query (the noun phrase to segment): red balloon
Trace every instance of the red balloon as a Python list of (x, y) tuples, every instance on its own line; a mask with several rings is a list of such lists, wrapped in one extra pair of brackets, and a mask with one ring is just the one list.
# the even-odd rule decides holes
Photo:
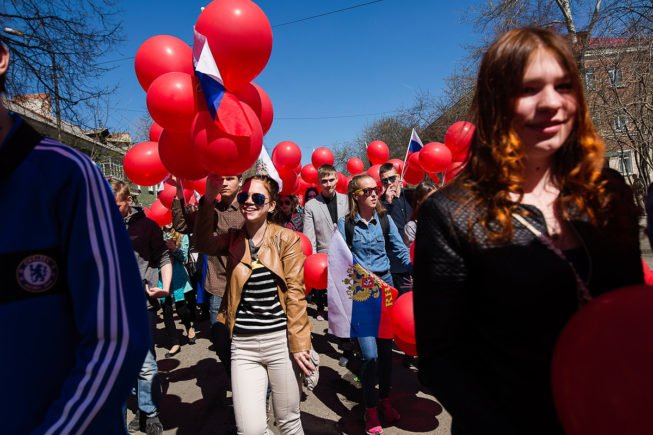
[(449, 166), (445, 172), (445, 182), (447, 183), (453, 179), (463, 170), (466, 165), (466, 162), (457, 161), (453, 161)]
[(402, 294), (396, 301), (392, 309), (392, 317), (393, 329), (395, 336), (406, 342), (414, 344), (416, 343), (415, 329), (415, 322), (413, 308), (413, 291)]
[[(176, 195), (177, 190), (175, 182), (171, 179), (167, 179), (163, 184), (163, 190), (159, 191), (157, 195), (159, 200), (164, 207), (171, 209), (172, 207), (172, 203)], [(193, 195), (193, 190), (184, 187), (183, 192), (185, 202), (188, 203)]]
[(189, 130), (198, 108), (196, 101), (197, 96), (195, 90), (196, 82), (191, 75), (185, 73), (175, 72), (171, 72), (163, 75), (154, 80), (150, 86), (147, 93), (146, 101), (148, 109), (153, 119), (166, 130), (179, 131), (181, 132)]
[(192, 189), (196, 191), (201, 195), (205, 195), (204, 194), (206, 190), (206, 185), (207, 177), (205, 177), (199, 180), (182, 180), (182, 184), (185, 188)]
[[(295, 232), (300, 238), (301, 247), (304, 254), (307, 257), (313, 254), (313, 250), (312, 245), (308, 237), (304, 234), (300, 232), (296, 231)], [(307, 294), (311, 290), (307, 288)]]
[(173, 174), (178, 177), (193, 180), (201, 179), (208, 175), (201, 162), (197, 153), (194, 152), (189, 131), (177, 132), (164, 130), (160, 137), (159, 146), (159, 152), (161, 160), (165, 167)]
[(239, 89), (235, 94), (239, 99), (249, 105), (257, 115), (261, 123), (264, 135), (266, 134), (272, 125), (274, 113), (272, 103), (268, 95), (261, 87), (254, 83), (250, 83)]
[(142, 142), (130, 148), (124, 156), (123, 165), (126, 176), (135, 184), (143, 186), (150, 186), (158, 184), (169, 175), (169, 172), (160, 160), (157, 142)]
[(557, 411), (566, 433), (570, 435), (598, 435), (617, 434), (641, 435), (653, 433), (653, 421), (648, 417), (653, 401), (653, 377), (650, 372), (653, 365), (653, 348), (650, 344), (653, 340), (653, 292), (650, 287), (642, 285), (626, 288), (603, 294), (579, 310), (569, 321), (558, 339), (552, 361), (552, 379), (553, 393)]
[(347, 194), (348, 190), (348, 184), (347, 177), (343, 174), (339, 172), (337, 174), (337, 180), (336, 191), (343, 194)]
[(395, 335), (394, 340), (394, 341), (398, 348), (402, 351), (407, 355), (412, 356), (417, 356), (417, 352), (416, 343), (411, 343), (404, 341), (400, 338), (396, 336)]
[(432, 172), (428, 172), (430, 173), (427, 173), (428, 177), (437, 185), (440, 185), (441, 181), (437, 173)]
[(302, 168), (301, 175), (304, 180), (308, 183), (312, 185), (316, 185), (318, 182), (318, 173), (316, 167), (312, 164), (307, 164)]
[(149, 133), (149, 140), (155, 142), (159, 141), (161, 134), (163, 131), (163, 127), (162, 127), (158, 124), (155, 122), (153, 122), (150, 128)]
[(334, 165), (334, 156), (331, 150), (325, 147), (319, 147), (313, 151), (311, 158), (313, 166), (317, 169), (324, 165)]
[(141, 45), (137, 51), (135, 58), (135, 69), (137, 78), (142, 88), (147, 91), (152, 82), (158, 77), (169, 72), (181, 72), (193, 75), (193, 70), (192, 49), (185, 42), (178, 38), (167, 35), (157, 35), (146, 40)]
[(363, 172), (364, 172), (364, 164), (362, 160), (358, 158), (354, 157), (348, 160), (347, 165), (347, 169), (351, 175), (357, 175)]
[(381, 164), (376, 164), (367, 169), (367, 174), (369, 175), (375, 179), (377, 183), (377, 185), (380, 185), (381, 181), (380, 180), (380, 176), (379, 172)]
[(413, 153), (411, 153), (408, 157), (407, 162), (407, 166), (406, 170), (410, 169), (423, 171), (424, 170), (420, 162), (420, 151), (417, 152)]
[(194, 120), (191, 132), (194, 150), (198, 153), (203, 166), (209, 172), (225, 176), (232, 175), (240, 175), (252, 166), (257, 160), (262, 148), (263, 136), (260, 122), (251, 108), (243, 103), (243, 108), (252, 131), (251, 136), (233, 136), (224, 132), (219, 123), (214, 122), (209, 113), (205, 111), (199, 112)]
[(197, 20), (195, 29), (206, 38), (227, 90), (234, 91), (243, 87), (253, 80), (264, 68), (270, 57), (272, 46), (272, 31), (271, 26), (264, 12), (253, 2), (249, 0), (222, 0), (210, 2), (204, 9)]
[(404, 179), (407, 183), (412, 185), (416, 185), (423, 181), (424, 177), (424, 171), (418, 168), (417, 169), (413, 167), (409, 166), (406, 170), (404, 175)]
[(328, 258), (326, 253), (316, 253), (308, 256), (304, 264), (304, 279), (306, 288), (324, 289), (327, 288), (328, 266)]
[(376, 140), (367, 145), (367, 154), (368, 158), (373, 165), (380, 164), (384, 164), (389, 158), (390, 153), (387, 144), (380, 140)]
[(167, 208), (158, 199), (153, 202), (150, 208), (148, 217), (154, 221), (160, 226), (164, 226), (172, 223), (172, 215), (171, 210)]
[(284, 174), (282, 175), (283, 187), (279, 193), (282, 195), (292, 195), (295, 193), (299, 186), (298, 176), (292, 171), (287, 172), (281, 172)]
[(398, 174), (402, 174), (404, 166), (404, 162), (402, 160), (398, 159), (392, 159), (388, 161), (388, 163), (392, 163), (394, 167)]
[(289, 141), (282, 141), (276, 145), (276, 146), (273, 150), (271, 159), (276, 168), (296, 168), (298, 164), (301, 164), (301, 151), (299, 147), (296, 143)]
[(444, 142), (446, 146), (450, 149), (455, 161), (456, 160), (464, 160), (464, 157), (467, 153), (474, 135), (475, 127), (472, 123), (464, 121), (458, 121), (450, 126), (445, 133)]
[(419, 152), (419, 162), (424, 171), (429, 172), (440, 172), (445, 171), (452, 161), (452, 155), (450, 150), (444, 144), (436, 142), (432, 142), (426, 144)]

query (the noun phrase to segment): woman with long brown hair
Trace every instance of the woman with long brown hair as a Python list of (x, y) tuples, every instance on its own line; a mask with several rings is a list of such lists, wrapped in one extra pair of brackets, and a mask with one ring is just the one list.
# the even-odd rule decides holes
[[(297, 380), (296, 367), (309, 377), (316, 369), (311, 360), (311, 328), (307, 313), (303, 275), (304, 256), (298, 234), (269, 221), (278, 203), (279, 188), (277, 182), (266, 176), (254, 176), (247, 179), (237, 197), (245, 222), (243, 228), (218, 235), (214, 234), (214, 207), (208, 200), (200, 205), (195, 235), (195, 245), (198, 250), (209, 255), (228, 255), (227, 270), (227, 286), (217, 319), (226, 325), (232, 334), (231, 353), (231, 375), (234, 410), (239, 434), (267, 434), (266, 393), (270, 384), (273, 409), (282, 434), (303, 434), (300, 416), (300, 392)], [(205, 198), (215, 198), (220, 187), (215, 176), (208, 176)]]
[(422, 207), (415, 243), (414, 288), (416, 330), (421, 382), (430, 387), (452, 416), (452, 434), (562, 434), (553, 403), (549, 376), (552, 353), (557, 338), (568, 319), (587, 301), (608, 290), (642, 282), (637, 219), (633, 199), (623, 180), (603, 170), (604, 146), (593, 127), (570, 43), (552, 31), (527, 27), (502, 34), (487, 50), (480, 66), (473, 104), (473, 121), (476, 127), (466, 168), (452, 183), (437, 191)]
[[(367, 174), (353, 176), (348, 186), (350, 213), (338, 220), (338, 230), (349, 246), (355, 262), (374, 274), (391, 286), (393, 282), (388, 254), (390, 249), (402, 265), (410, 268), (409, 253), (393, 221), (387, 214), (378, 196), (383, 192), (383, 188), (377, 185), (376, 180)], [(378, 411), (380, 411), (387, 425), (400, 419), (400, 415), (392, 405), (390, 399), (392, 375), (392, 340), (373, 336), (355, 337), (360, 346), (362, 363), (360, 373), (366, 435), (377, 435), (383, 433)], [(377, 382), (379, 386), (379, 393), (375, 392)]]

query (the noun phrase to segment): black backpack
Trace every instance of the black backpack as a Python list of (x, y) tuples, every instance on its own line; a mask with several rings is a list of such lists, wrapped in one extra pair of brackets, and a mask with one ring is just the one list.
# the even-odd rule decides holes
[[(384, 215), (379, 216), (379, 220), (384, 238), (386, 248), (386, 252), (389, 252), (389, 218), (387, 214), (382, 214)], [(352, 245), (354, 228), (354, 224), (352, 220), (347, 216), (344, 221), (345, 227), (346, 243), (350, 250), (352, 249)]]

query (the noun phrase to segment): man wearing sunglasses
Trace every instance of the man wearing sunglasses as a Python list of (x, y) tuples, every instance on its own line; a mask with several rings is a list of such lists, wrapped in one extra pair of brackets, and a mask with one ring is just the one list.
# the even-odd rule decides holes
[[(402, 180), (392, 163), (385, 163), (380, 167), (379, 174), (384, 191), (381, 197), (382, 203), (398, 229), (399, 234), (403, 234), (405, 225), (408, 223), (412, 214), (412, 208), (402, 191)], [(402, 294), (412, 289), (412, 275), (405, 265), (394, 256), (392, 252), (388, 252), (391, 265), (391, 272), (394, 284), (398, 291)]]
[[(336, 169), (331, 165), (324, 165), (318, 168), (318, 179), (322, 192), (313, 200), (308, 201), (305, 205), (304, 224), (304, 233), (312, 243), (314, 253), (327, 253), (330, 241), (339, 218), (345, 216), (349, 211), (348, 196), (336, 192), (336, 186), (338, 178)], [(317, 320), (324, 320), (325, 292), (321, 289), (316, 290), (314, 298), (318, 311)]]

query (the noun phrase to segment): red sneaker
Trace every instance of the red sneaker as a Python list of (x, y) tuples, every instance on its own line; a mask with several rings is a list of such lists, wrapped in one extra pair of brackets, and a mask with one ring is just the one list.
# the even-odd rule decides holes
[(392, 423), (397, 421), (400, 419), (400, 415), (396, 409), (392, 407), (391, 403), (389, 398), (379, 399), (378, 407), (382, 414), (386, 423)]
[(383, 434), (383, 430), (380, 424), (378, 416), (378, 412), (376, 408), (367, 408), (365, 411), (365, 429), (367, 435), (378, 435)]

